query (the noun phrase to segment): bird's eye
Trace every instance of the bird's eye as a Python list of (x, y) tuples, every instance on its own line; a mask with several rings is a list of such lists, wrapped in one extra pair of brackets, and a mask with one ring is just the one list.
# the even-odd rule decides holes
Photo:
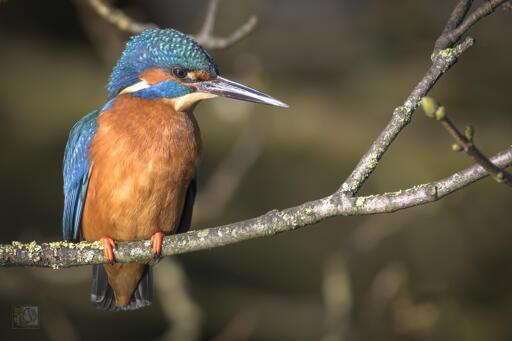
[(178, 78), (182, 79), (186, 77), (188, 72), (187, 71), (185, 68), (179, 67), (173, 67), (171, 71), (174, 76)]

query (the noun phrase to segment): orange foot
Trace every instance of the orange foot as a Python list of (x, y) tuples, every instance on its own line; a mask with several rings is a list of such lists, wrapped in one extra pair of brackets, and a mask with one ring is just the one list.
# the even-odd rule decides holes
[(104, 251), (104, 257), (110, 262), (114, 262), (113, 248), (114, 249), (115, 248), (115, 244), (114, 240), (109, 237), (104, 237), (100, 239), (101, 244), (103, 245)]
[(162, 243), (164, 236), (165, 235), (161, 232), (157, 232), (151, 236), (151, 239), (152, 251), (156, 258), (161, 256)]

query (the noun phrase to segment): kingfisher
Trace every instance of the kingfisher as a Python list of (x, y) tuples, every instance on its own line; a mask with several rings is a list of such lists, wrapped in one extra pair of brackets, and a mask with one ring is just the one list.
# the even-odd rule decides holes
[[(206, 50), (185, 34), (172, 29), (149, 29), (130, 39), (111, 74), (108, 85), (108, 100), (103, 107), (84, 116), (71, 129), (65, 150), (63, 167), (64, 189), (63, 238), (69, 241), (101, 241), (108, 264), (93, 265), (91, 300), (96, 307), (107, 310), (133, 310), (149, 305), (152, 298), (152, 267), (160, 256), (164, 235), (186, 232), (190, 227), (196, 190), (197, 169), (201, 150), (200, 131), (192, 110), (202, 100), (219, 96), (287, 108), (284, 103), (264, 93), (220, 76), (217, 66)], [(128, 241), (150, 239), (155, 260), (138, 263), (115, 263), (114, 252), (116, 241)]]

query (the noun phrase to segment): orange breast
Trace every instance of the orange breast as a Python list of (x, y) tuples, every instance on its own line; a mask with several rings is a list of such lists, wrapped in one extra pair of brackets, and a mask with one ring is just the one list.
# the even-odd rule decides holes
[(200, 139), (198, 126), (191, 112), (176, 112), (169, 106), (162, 102), (137, 98), (128, 94), (120, 96), (109, 110), (102, 113), (98, 119), (98, 130), (92, 143), (90, 157), (92, 167), (82, 221), (82, 231), (86, 240), (97, 240), (106, 235), (116, 240), (131, 240), (148, 238), (157, 231), (172, 233), (179, 223), (188, 186), (196, 171), (200, 150)]

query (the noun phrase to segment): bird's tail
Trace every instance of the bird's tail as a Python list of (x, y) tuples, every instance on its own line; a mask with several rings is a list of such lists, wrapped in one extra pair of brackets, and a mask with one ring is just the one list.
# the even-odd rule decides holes
[(99, 309), (114, 311), (125, 310), (135, 310), (150, 305), (152, 300), (153, 290), (153, 273), (151, 266), (147, 265), (144, 267), (144, 271), (138, 284), (128, 304), (123, 306), (116, 305), (116, 302), (113, 290), (108, 281), (107, 273), (103, 265), (92, 265), (93, 274), (91, 296), (92, 303)]

